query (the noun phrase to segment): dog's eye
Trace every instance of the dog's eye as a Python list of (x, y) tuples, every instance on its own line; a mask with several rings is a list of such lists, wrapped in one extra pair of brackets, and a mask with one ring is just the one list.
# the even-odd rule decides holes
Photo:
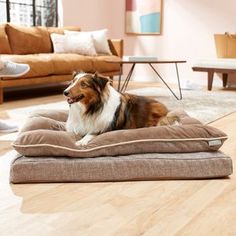
[(82, 88), (86, 88), (87, 86), (85, 82), (81, 81), (80, 84), (80, 85)]

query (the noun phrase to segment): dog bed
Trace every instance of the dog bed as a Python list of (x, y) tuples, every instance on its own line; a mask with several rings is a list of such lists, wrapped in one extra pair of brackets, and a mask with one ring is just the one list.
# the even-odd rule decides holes
[(65, 124), (67, 113), (62, 111), (54, 115), (54, 112), (42, 112), (31, 116), (26, 123), (17, 139), (13, 144), (15, 150), (24, 156), (47, 156), (77, 157), (81, 158), (83, 157), (114, 156), (147, 153), (176, 153), (214, 151), (218, 150), (223, 143), (227, 139), (227, 135), (214, 127), (203, 125), (197, 120), (188, 116), (184, 111), (174, 111), (169, 113), (169, 116), (178, 116), (181, 125), (167, 126), (161, 126), (145, 128), (113, 131), (101, 134), (97, 136), (86, 146), (75, 146), (75, 142), (81, 138), (73, 133), (65, 132)]
[(219, 151), (215, 152), (176, 153), (157, 153), (137, 154), (115, 157), (108, 156), (104, 157), (90, 158), (46, 157), (30, 157), (18, 156), (13, 162), (11, 166), (10, 177), (10, 182), (15, 183), (65, 182), (87, 182), (110, 181), (122, 181), (145, 180), (172, 179), (193, 179), (216, 178), (227, 176), (232, 174), (232, 163), (231, 158)]
[(109, 132), (99, 135), (92, 140), (88, 145), (79, 147), (74, 144), (80, 137), (65, 131), (65, 122), (68, 116), (67, 111), (41, 111), (41, 112), (31, 115), (15, 141), (13, 145), (19, 155), (12, 164), (11, 169), (11, 183), (43, 182), (112, 181), (129, 180), (174, 179), (213, 178), (227, 176), (232, 173), (232, 162), (230, 158), (218, 150), (223, 143), (227, 138), (226, 134), (211, 126), (203, 125), (197, 120), (188, 116), (184, 111), (174, 111), (168, 114), (171, 116), (178, 116), (180, 121), (180, 125), (174, 126), (164, 126), (127, 130), (121, 130)]

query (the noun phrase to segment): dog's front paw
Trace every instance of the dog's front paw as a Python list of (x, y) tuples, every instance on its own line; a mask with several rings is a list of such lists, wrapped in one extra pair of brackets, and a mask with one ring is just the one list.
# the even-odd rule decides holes
[(79, 146), (86, 146), (92, 139), (95, 135), (88, 134), (83, 137), (83, 138), (76, 142), (76, 145)]
[(76, 146), (84, 146), (88, 144), (90, 142), (88, 140), (84, 140), (84, 138), (82, 138), (82, 139), (76, 142)]

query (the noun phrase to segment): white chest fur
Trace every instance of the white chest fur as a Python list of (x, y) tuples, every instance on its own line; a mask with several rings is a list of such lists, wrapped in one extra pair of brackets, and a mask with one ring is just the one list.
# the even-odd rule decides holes
[(95, 134), (104, 132), (110, 125), (113, 120), (116, 110), (120, 103), (120, 94), (113, 88), (109, 86), (109, 95), (108, 99), (104, 104), (102, 112), (96, 113), (92, 115), (84, 115), (85, 109), (84, 105), (81, 102), (72, 104), (70, 108), (69, 113), (68, 119), (66, 123), (66, 130), (70, 132), (75, 132), (73, 133), (79, 134), (83, 136), (87, 134)]

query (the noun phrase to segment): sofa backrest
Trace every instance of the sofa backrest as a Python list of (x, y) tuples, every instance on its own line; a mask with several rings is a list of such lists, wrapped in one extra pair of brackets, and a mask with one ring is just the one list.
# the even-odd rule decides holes
[(11, 24), (7, 23), (9, 24), (4, 24), (0, 25), (0, 54), (28, 54), (45, 53), (49, 53), (53, 52), (52, 41), (51, 43), (50, 33), (56, 33), (63, 34), (65, 29), (66, 30), (80, 31), (80, 28), (75, 26), (61, 27), (40, 27), (42, 26), (36, 27), (28, 27)]
[(81, 30), (80, 27), (76, 26), (67, 26), (63, 27), (49, 27), (47, 28), (49, 33), (52, 34), (50, 33), (64, 34), (64, 30), (79, 31)]

